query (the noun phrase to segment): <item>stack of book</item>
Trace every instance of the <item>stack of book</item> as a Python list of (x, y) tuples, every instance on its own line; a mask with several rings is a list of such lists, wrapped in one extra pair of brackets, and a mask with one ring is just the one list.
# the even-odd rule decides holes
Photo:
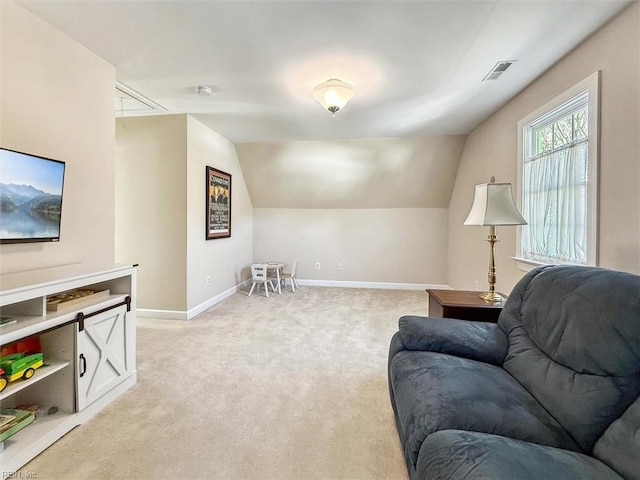
[(32, 423), (35, 419), (36, 411), (7, 408), (0, 408), (0, 444), (25, 427)]

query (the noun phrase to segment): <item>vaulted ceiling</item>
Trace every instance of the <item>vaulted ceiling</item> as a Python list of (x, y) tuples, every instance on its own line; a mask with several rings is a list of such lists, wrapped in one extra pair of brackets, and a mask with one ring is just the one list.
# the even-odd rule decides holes
[[(468, 133), (480, 122), (627, 5), (628, 1), (609, 0), (393, 1), (346, 0), (242, 1), (45, 1), (19, 0), (25, 7), (116, 66), (118, 81), (173, 113), (190, 113), (234, 143), (272, 141), (365, 138)], [(311, 89), (317, 84), (335, 76), (354, 85), (357, 94), (334, 119), (311, 98)], [(516, 60), (498, 80), (482, 81), (498, 61)], [(207, 97), (197, 95), (196, 86), (210, 86), (213, 95)]]
[[(631, 2), (624, 0), (502, 0), (498, 1), (468, 0), (375, 0), (110, 1), (18, 0), (23, 6), (114, 65), (119, 85), (116, 115), (156, 113), (188, 113), (235, 144), (254, 208), (447, 208), (466, 134)], [(333, 118), (310, 96), (313, 86), (334, 77), (353, 84), (356, 96)], [(502, 60), (513, 63), (497, 80), (482, 80)], [(198, 95), (197, 86), (210, 87), (211, 96)]]
[(458, 163), (466, 136), (454, 136), (434, 136), (316, 141), (262, 142), (236, 145), (245, 180), (255, 207), (276, 208), (447, 208), (456, 176)]

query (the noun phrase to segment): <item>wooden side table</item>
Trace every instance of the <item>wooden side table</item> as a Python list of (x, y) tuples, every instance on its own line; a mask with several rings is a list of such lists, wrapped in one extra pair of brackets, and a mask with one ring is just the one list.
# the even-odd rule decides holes
[(479, 291), (441, 290), (427, 289), (426, 291), (429, 295), (429, 316), (434, 317), (454, 318), (479, 321), (492, 322), (497, 322), (500, 313), (504, 305), (504, 302), (493, 302), (482, 299)]

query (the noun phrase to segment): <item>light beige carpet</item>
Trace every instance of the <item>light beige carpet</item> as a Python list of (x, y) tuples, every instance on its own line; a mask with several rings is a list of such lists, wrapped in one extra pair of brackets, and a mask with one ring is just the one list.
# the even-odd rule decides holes
[(386, 364), (389, 341), (402, 314), (427, 314), (427, 294), (420, 291), (403, 291), (302, 287), (294, 294), (289, 291), (266, 298), (241, 291), (189, 322), (150, 320), (138, 320), (138, 384), (92, 419), (68, 434), (21, 470), (37, 474), (37, 479), (262, 479), (266, 480), (309, 479), (407, 479), (407, 475), (387, 391)]

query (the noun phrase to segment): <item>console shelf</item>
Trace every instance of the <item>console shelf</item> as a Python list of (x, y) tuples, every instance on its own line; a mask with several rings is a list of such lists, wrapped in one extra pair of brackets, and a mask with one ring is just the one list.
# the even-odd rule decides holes
[(123, 301), (127, 295), (121, 294), (111, 294), (108, 298), (97, 302), (89, 302), (79, 306), (76, 310), (61, 312), (49, 312), (42, 316), (9, 315), (18, 322), (12, 324), (6, 325), (0, 327), (0, 343), (6, 344), (31, 335), (38, 334), (45, 330), (56, 328), (66, 323), (75, 322), (77, 313), (81, 311), (91, 311), (108, 307), (110, 305)]
[[(136, 310), (136, 265), (94, 267), (72, 265), (63, 267), (24, 272), (0, 277), (0, 306), (3, 317), (11, 317), (16, 322), (0, 326), (0, 346), (5, 347), (28, 337), (38, 336), (45, 362), (30, 379), (22, 379), (9, 383), (0, 396), (0, 406), (10, 408), (20, 405), (38, 405), (37, 420), (6, 440), (0, 456), (0, 464), (5, 475), (14, 472), (68, 432), (91, 417), (136, 383), (135, 334)], [(47, 297), (74, 289), (109, 290), (108, 296), (90, 298), (60, 312), (46, 310)]]
[(4, 391), (0, 392), (0, 402), (4, 399), (19, 392), (23, 389), (28, 387), (40, 381), (62, 369), (70, 365), (69, 361), (55, 361), (46, 361), (45, 365), (37, 369), (36, 372), (32, 378), (24, 380), (17, 380), (8, 384)]

